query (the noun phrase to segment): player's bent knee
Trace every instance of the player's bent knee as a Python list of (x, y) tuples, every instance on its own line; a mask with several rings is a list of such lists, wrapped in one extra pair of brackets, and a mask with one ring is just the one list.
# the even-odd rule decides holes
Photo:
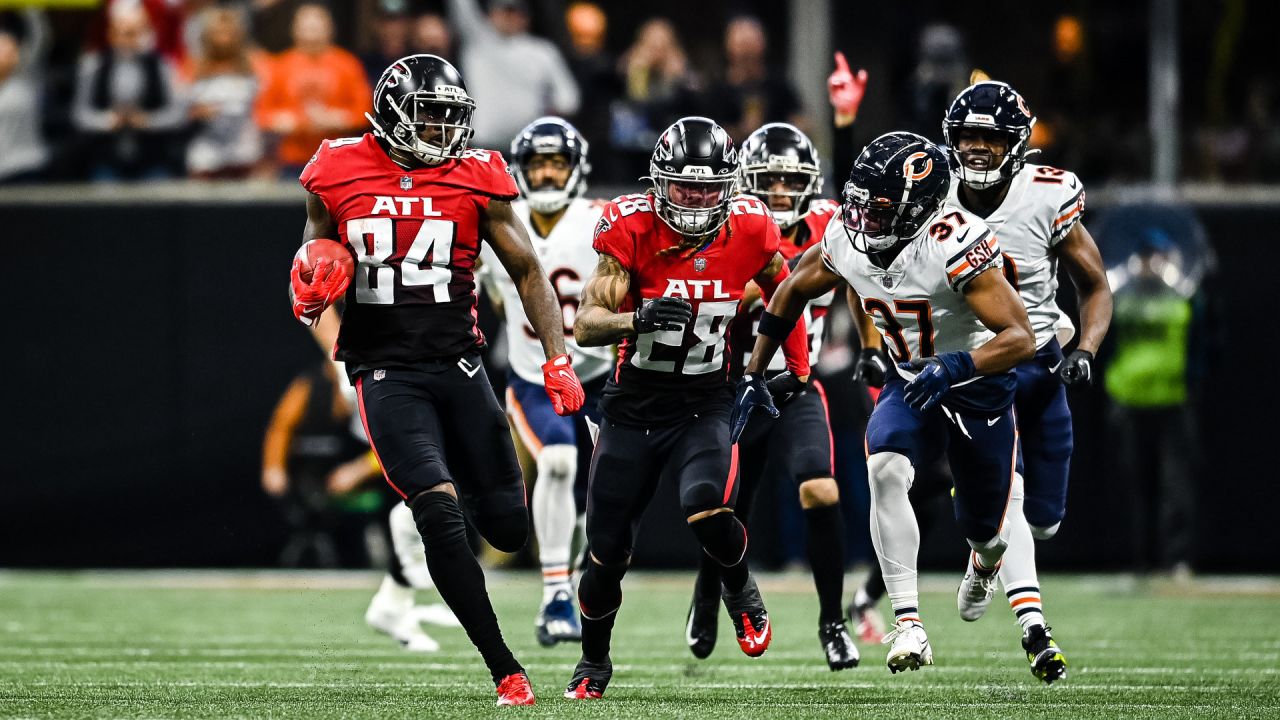
[(1032, 536), (1037, 540), (1048, 540), (1054, 537), (1060, 528), (1061, 522), (1059, 522), (1047, 527), (1031, 525), (1030, 528)]
[(465, 520), (460, 506), (455, 498), (447, 492), (425, 491), (414, 496), (410, 503), (413, 519), (424, 544), (428, 558), (434, 553), (448, 552), (450, 548), (460, 543), (465, 546), (467, 542)]
[(914, 476), (914, 469), (909, 459), (903, 454), (891, 452), (882, 452), (871, 455), (867, 460), (869, 477), (870, 482), (882, 491), (894, 489), (909, 490), (913, 482)]
[(810, 509), (835, 505), (839, 502), (840, 497), (838, 483), (832, 478), (815, 478), (802, 482), (799, 486), (799, 495), (801, 507), (805, 509)]
[(710, 513), (726, 508), (725, 485), (719, 482), (705, 480), (692, 482), (682, 488), (680, 502), (687, 518), (703, 513)]
[(1007, 547), (1007, 538), (1003, 532), (997, 532), (986, 541), (980, 541), (969, 538), (966, 539), (971, 548), (981, 556), (1001, 555)]
[(549, 479), (556, 482), (573, 480), (577, 472), (577, 463), (578, 447), (571, 445), (557, 444), (544, 446), (537, 459), (537, 463), (539, 479)]
[(691, 518), (688, 525), (698, 539), (707, 555), (721, 565), (728, 567), (740, 563), (745, 555), (747, 544), (746, 530), (731, 509), (725, 508), (725, 511), (704, 516), (695, 520)]

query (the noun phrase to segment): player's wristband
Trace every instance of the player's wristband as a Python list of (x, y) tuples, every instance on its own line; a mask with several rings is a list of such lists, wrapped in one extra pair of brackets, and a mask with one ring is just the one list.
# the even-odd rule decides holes
[(759, 335), (766, 336), (781, 342), (785, 341), (795, 327), (797, 320), (788, 320), (767, 311), (762, 314), (757, 331)]

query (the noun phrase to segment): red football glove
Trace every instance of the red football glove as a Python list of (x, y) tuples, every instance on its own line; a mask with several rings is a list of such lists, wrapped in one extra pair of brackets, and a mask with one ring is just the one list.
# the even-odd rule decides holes
[(868, 77), (866, 70), (861, 68), (856, 75), (852, 73), (843, 52), (836, 51), (835, 55), (836, 69), (827, 79), (829, 100), (835, 110), (837, 127), (846, 127), (854, 121), (864, 96)]
[(581, 409), (585, 401), (585, 393), (581, 384), (572, 367), (569, 355), (560, 354), (547, 361), (542, 367), (546, 393), (552, 402), (554, 411), (561, 416), (572, 415)]
[[(325, 257), (318, 258), (311, 270), (311, 278), (309, 283), (302, 278), (307, 269), (303, 257), (295, 256), (290, 275), (293, 294), (292, 306), (295, 317), (305, 325), (313, 326), (326, 308), (345, 294), (351, 279), (351, 273), (346, 265)], [(299, 255), (306, 252), (305, 246), (299, 251)]]

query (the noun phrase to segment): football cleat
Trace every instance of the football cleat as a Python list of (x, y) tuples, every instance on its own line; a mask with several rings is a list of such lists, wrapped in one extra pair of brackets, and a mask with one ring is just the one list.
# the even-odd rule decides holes
[(747, 583), (742, 590), (736, 593), (731, 593), (726, 590), (722, 591), (723, 601), (735, 628), (738, 643), (743, 652), (750, 657), (758, 657), (766, 651), (771, 641), (772, 631), (768, 615), (754, 577), (749, 575)]
[(366, 623), (372, 628), (393, 638), (407, 651), (416, 652), (437, 652), (440, 648), (439, 644), (422, 630), (414, 613), (412, 605), (401, 602), (399, 598), (380, 592), (374, 596), (365, 614)]
[(1049, 627), (1033, 624), (1022, 637), (1022, 647), (1026, 651), (1032, 674), (1047, 684), (1066, 678), (1067, 674), (1065, 657), (1051, 635)]
[(434, 603), (430, 604), (413, 606), (411, 614), (418, 622), (436, 626), (457, 628), (461, 627), (461, 623), (453, 612), (444, 603)]
[(890, 649), (885, 662), (892, 674), (907, 670), (917, 671), (921, 666), (934, 664), (932, 651), (923, 625), (914, 621), (905, 621), (897, 624), (882, 640), (882, 644), (890, 644)]
[(830, 670), (835, 671), (858, 666), (860, 658), (859, 652), (853, 641), (843, 620), (820, 623), (819, 636)]
[(880, 643), (883, 638), (885, 630), (885, 624), (882, 616), (872, 603), (859, 604), (857, 596), (847, 607), (848, 616), (854, 625), (854, 631), (861, 642), (868, 643)]
[(996, 589), (999, 564), (987, 573), (982, 573), (977, 570), (974, 564), (974, 556), (971, 552), (968, 567), (957, 592), (957, 606), (962, 619), (971, 622), (980, 619), (985, 613), (992, 599)]
[(715, 597), (706, 597), (700, 592), (699, 585), (695, 583), (694, 595), (691, 601), (686, 624), (686, 642), (693, 655), (701, 660), (711, 656), (716, 644), (718, 631), (718, 616), (720, 599)]
[(600, 699), (605, 691), (612, 674), (612, 665), (610, 660), (606, 658), (603, 662), (598, 663), (589, 661), (584, 658), (576, 666), (574, 675), (567, 687), (563, 697), (570, 699)]
[(536, 701), (528, 678), (524, 671), (506, 676), (498, 683), (496, 691), (498, 695), (496, 706), (525, 706), (534, 705)]
[(538, 643), (546, 648), (561, 642), (580, 642), (582, 634), (578, 611), (574, 604), (572, 594), (566, 590), (561, 590), (554, 595), (552, 600), (541, 607), (535, 621), (535, 632)]

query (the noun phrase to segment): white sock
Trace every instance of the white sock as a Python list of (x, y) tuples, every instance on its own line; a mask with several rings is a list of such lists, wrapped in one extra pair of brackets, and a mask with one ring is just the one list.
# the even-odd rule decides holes
[(390, 512), (389, 521), (393, 549), (401, 565), (404, 577), (414, 589), (428, 590), (435, 587), (426, 563), (424, 546), (411, 509), (403, 503), (397, 503)]
[(870, 534), (881, 568), (887, 592), (895, 614), (895, 622), (920, 622), (917, 565), (920, 534), (907, 493), (914, 479), (914, 468), (906, 457), (898, 453), (884, 452), (868, 457), (869, 480), (872, 510), (870, 517)]
[(399, 612), (406, 612), (414, 604), (415, 592), (412, 588), (403, 587), (399, 584), (387, 573), (383, 578), (375, 596), (376, 602), (394, 608)]
[(1033, 625), (1045, 625), (1035, 558), (1034, 538), (1023, 512), (1025, 494), (1024, 481), (1020, 475), (1015, 475), (1005, 525), (1009, 534), (1008, 547), (1004, 554), (999, 575), (1011, 608), (1024, 632)]
[(531, 504), (534, 528), (539, 545), (539, 557), (542, 568), (544, 586), (543, 603), (549, 602), (558, 591), (571, 590), (570, 577), (570, 552), (577, 516), (573, 487), (577, 471), (577, 449), (574, 445), (559, 444), (543, 446), (537, 457), (538, 475), (532, 494)]

